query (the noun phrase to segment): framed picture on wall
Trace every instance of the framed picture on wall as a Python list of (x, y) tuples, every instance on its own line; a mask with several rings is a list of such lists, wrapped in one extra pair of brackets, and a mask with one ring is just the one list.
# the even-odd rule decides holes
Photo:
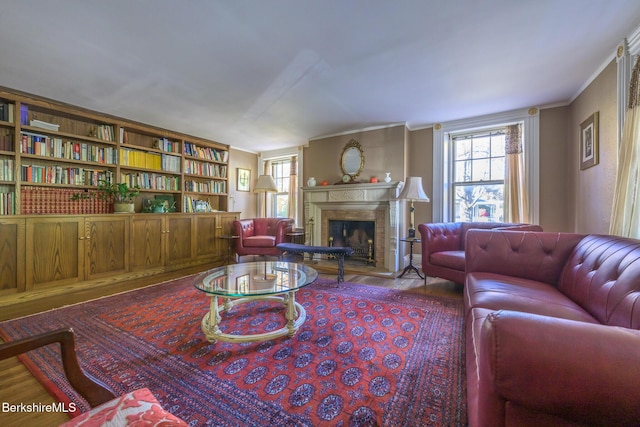
[(250, 191), (251, 171), (249, 169), (237, 168), (237, 191), (241, 191), (248, 192)]
[(595, 112), (580, 125), (580, 169), (583, 170), (598, 164), (599, 160), (598, 154), (599, 150), (598, 112)]

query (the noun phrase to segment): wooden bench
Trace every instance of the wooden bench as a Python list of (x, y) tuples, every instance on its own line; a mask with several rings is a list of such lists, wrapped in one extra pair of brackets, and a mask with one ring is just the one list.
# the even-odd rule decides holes
[(302, 254), (304, 259), (304, 254), (307, 252), (312, 260), (315, 254), (327, 254), (335, 256), (338, 262), (338, 273), (337, 278), (338, 282), (344, 281), (344, 260), (345, 256), (353, 254), (353, 249), (349, 247), (336, 247), (314, 246), (292, 243), (281, 243), (276, 246), (281, 252), (281, 257), (283, 257), (285, 253), (290, 254)]

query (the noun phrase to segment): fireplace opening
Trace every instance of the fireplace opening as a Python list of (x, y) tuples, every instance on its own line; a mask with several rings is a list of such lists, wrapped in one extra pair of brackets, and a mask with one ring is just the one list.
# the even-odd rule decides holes
[(351, 247), (354, 251), (352, 258), (365, 260), (368, 263), (375, 263), (375, 221), (343, 220), (328, 220), (329, 225), (328, 242), (329, 246), (344, 247)]

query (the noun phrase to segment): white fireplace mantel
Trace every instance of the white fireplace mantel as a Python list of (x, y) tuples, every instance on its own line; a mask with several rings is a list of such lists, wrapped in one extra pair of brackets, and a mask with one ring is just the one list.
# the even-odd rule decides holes
[[(387, 183), (367, 183), (304, 187), (302, 188), (304, 200), (305, 220), (307, 227), (307, 236), (311, 245), (326, 246), (326, 242), (321, 242), (322, 225), (324, 221), (323, 212), (341, 210), (350, 212), (349, 216), (353, 218), (353, 211), (384, 211), (384, 232), (382, 238), (382, 242), (384, 250), (384, 265), (376, 265), (390, 272), (398, 271), (400, 267), (400, 257), (397, 245), (400, 234), (401, 225), (398, 196), (402, 187), (402, 182), (394, 181)], [(376, 236), (377, 240), (381, 236)]]

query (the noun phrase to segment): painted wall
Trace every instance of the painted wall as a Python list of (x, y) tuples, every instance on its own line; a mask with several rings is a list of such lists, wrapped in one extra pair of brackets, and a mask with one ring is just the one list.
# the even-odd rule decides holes
[(539, 215), (540, 224), (545, 231), (573, 231), (568, 209), (569, 187), (568, 182), (570, 173), (569, 164), (570, 135), (568, 126), (570, 110), (568, 106), (540, 110), (540, 198), (539, 202), (540, 206)]
[[(433, 127), (426, 128), (409, 132), (407, 150), (407, 160), (408, 176), (418, 176), (422, 177), (423, 188), (430, 199), (433, 197)], [(415, 211), (415, 221), (416, 231), (418, 224), (432, 222), (432, 204), (430, 203), (414, 203)], [(404, 176), (401, 180), (405, 180)]]
[(304, 162), (303, 185), (306, 185), (308, 178), (313, 176), (319, 185), (324, 179), (331, 185), (341, 180), (342, 174), (340, 165), (342, 152), (346, 144), (352, 139), (358, 140), (363, 149), (365, 160), (363, 171), (357, 180), (365, 183), (372, 177), (376, 177), (380, 180), (384, 180), (385, 172), (390, 172), (393, 181), (404, 180), (405, 169), (404, 162), (405, 126), (401, 125), (387, 128), (359, 131), (353, 133), (312, 140), (304, 150)]
[[(230, 192), (229, 207), (229, 211), (240, 212), (240, 219), (253, 218), (257, 216), (256, 204), (257, 194), (252, 192), (258, 176), (258, 165), (257, 154), (231, 148), (230, 153), (230, 161), (228, 175)], [(251, 177), (250, 192), (237, 191), (237, 168), (242, 168), (251, 170)]]
[[(584, 233), (608, 233), (617, 166), (617, 77), (616, 64), (613, 60), (603, 71), (571, 104), (568, 124), (569, 128), (570, 145), (567, 165), (569, 172), (568, 181), (570, 190), (568, 196), (571, 225), (575, 232)], [(579, 146), (580, 124), (595, 112), (599, 112), (599, 164), (584, 170), (579, 169)]]

